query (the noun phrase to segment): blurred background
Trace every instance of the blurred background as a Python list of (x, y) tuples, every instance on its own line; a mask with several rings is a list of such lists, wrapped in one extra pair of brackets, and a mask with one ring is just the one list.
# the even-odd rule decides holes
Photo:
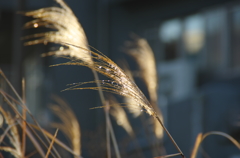
[[(184, 154), (189, 157), (195, 141), (197, 134), (201, 132), (218, 131), (226, 132), (239, 141), (240, 137), (240, 1), (232, 0), (170, 0), (164, 1), (152, 0), (65, 0), (78, 18), (84, 29), (90, 45), (96, 48), (115, 61), (119, 60), (124, 57), (121, 49), (125, 41), (129, 39), (129, 34), (134, 32), (148, 41), (155, 54), (157, 66), (159, 87), (158, 94), (158, 102), (163, 114), (165, 124)], [(6, 1), (0, 0), (0, 67), (5, 73), (19, 93), (21, 93), (21, 80), (23, 76), (26, 80), (26, 90), (27, 104), (34, 115), (42, 125), (47, 125), (54, 118), (47, 108), (48, 104), (52, 101), (51, 95), (55, 94), (66, 100), (76, 113), (82, 129), (82, 137), (83, 157), (105, 157), (104, 143), (105, 131), (100, 127), (105, 126), (103, 110), (88, 110), (92, 107), (101, 106), (97, 92), (89, 90), (59, 92), (66, 88), (66, 84), (94, 80), (92, 73), (89, 69), (75, 66), (48, 67), (50, 65), (66, 61), (65, 60), (52, 57), (41, 58), (40, 55), (51, 50), (51, 45), (38, 45), (24, 47), (21, 39), (24, 35), (34, 33), (34, 30), (23, 30), (23, 24), (31, 19), (17, 13), (23, 11), (28, 11), (44, 7), (57, 6), (53, 0), (10, 0)], [(226, 139), (219, 136), (211, 136), (203, 142), (199, 157), (230, 158), (240, 158), (240, 151)], [(115, 125), (115, 130), (121, 150), (125, 150), (125, 157), (135, 157), (133, 148), (126, 139), (121, 128)], [(140, 134), (136, 134), (139, 148), (145, 157), (159, 156), (151, 152), (153, 143)], [(164, 150), (169, 154), (178, 152), (168, 138), (164, 135), (163, 142)], [(141, 130), (145, 127), (138, 123), (137, 128)]]

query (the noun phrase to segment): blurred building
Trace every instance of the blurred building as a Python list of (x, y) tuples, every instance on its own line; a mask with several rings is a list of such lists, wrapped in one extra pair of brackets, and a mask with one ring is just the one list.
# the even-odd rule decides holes
[[(86, 1), (80, 0), (66, 0), (67, 4), (72, 8), (84, 28), (90, 44), (116, 61), (122, 56), (121, 48), (124, 42), (129, 39), (129, 34), (133, 32), (147, 39), (155, 54), (159, 76), (159, 105), (163, 112), (165, 123), (170, 132), (184, 153), (189, 157), (195, 141), (197, 134), (201, 132), (218, 131), (226, 132), (239, 141), (240, 137), (240, 32), (240, 1), (226, 0), (210, 0), (206, 1), (174, 0), (163, 1), (155, 0), (90, 0)], [(104, 121), (103, 114), (97, 110), (88, 109), (100, 105), (97, 93), (90, 91), (77, 91), (59, 92), (66, 88), (65, 84), (93, 80), (92, 72), (85, 68), (75, 67), (69, 71), (69, 66), (49, 68), (49, 65), (65, 61), (61, 59), (47, 58), (40, 58), (40, 54), (49, 50), (51, 46), (35, 46), (23, 47), (23, 42), (19, 39), (32, 31), (22, 30), (22, 26), (28, 19), (15, 12), (37, 9), (43, 7), (55, 5), (54, 1), (44, 0), (11, 0), (7, 1), (0, 1), (0, 43), (1, 49), (0, 66), (11, 80), (19, 92), (21, 88), (21, 77), (25, 76), (27, 83), (27, 96), (30, 109), (40, 117), (46, 116), (45, 124), (53, 117), (44, 108), (51, 100), (51, 94), (56, 94), (67, 100), (77, 114), (82, 127), (91, 130), (95, 129), (99, 123)], [(240, 158), (240, 152), (231, 142), (220, 136), (211, 136), (204, 141), (198, 156), (199, 158), (207, 156), (221, 158)], [(168, 154), (178, 152), (165, 135), (164, 145)], [(138, 138), (143, 152), (148, 153), (152, 143), (146, 145), (145, 141)], [(117, 130), (116, 134), (122, 135)], [(131, 153), (131, 146), (128, 151)]]

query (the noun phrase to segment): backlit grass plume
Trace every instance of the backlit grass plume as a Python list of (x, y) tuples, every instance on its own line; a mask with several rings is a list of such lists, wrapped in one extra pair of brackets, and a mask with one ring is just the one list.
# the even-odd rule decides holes
[[(62, 45), (58, 50), (52, 51), (44, 54), (41, 56), (48, 56), (52, 55), (59, 56), (69, 56), (78, 60), (81, 60), (89, 64), (93, 64), (90, 53), (88, 50), (88, 44), (86, 36), (82, 27), (75, 16), (70, 8), (61, 0), (56, 0), (57, 3), (59, 3), (60, 7), (54, 7), (44, 8), (37, 10), (25, 13), (26, 16), (30, 16), (36, 19), (25, 24), (24, 28), (32, 28), (45, 27), (53, 29), (53, 31), (43, 32), (45, 33), (39, 33), (27, 36), (22, 39), (31, 39), (31, 41), (25, 42), (25, 45), (31, 45), (43, 43), (45, 44), (50, 42)], [(109, 132), (111, 135), (115, 135), (109, 126), (111, 126), (111, 121), (107, 119), (109, 119), (109, 115), (107, 110), (105, 110), (107, 127), (107, 133)], [(110, 135), (108, 134), (107, 135), (107, 141), (108, 157), (110, 157)], [(100, 88), (99, 93), (102, 104), (106, 107), (105, 102), (104, 96)], [(97, 74), (93, 69), (93, 73), (95, 80), (99, 80)], [(79, 49), (73, 45), (79, 46), (85, 49)], [(112, 143), (117, 151), (116, 143)], [(101, 86), (97, 83), (99, 87)], [(70, 45), (66, 43), (72, 44)], [(118, 151), (115, 152), (118, 153)]]
[(115, 97), (111, 96), (110, 95), (108, 99), (109, 101), (110, 106), (111, 104), (110, 109), (110, 113), (115, 120), (116, 120), (117, 124), (123, 128), (130, 136), (133, 136), (134, 132), (133, 131), (132, 126), (131, 126), (126, 113), (123, 108), (120, 104), (116, 99)]
[[(168, 131), (163, 124), (157, 112), (150, 103), (142, 92), (136, 85), (124, 72), (119, 66), (106, 56), (100, 52), (96, 52), (88, 50), (89, 51), (92, 57), (93, 64), (80, 59), (80, 60), (70, 58), (66, 57), (69, 61), (69, 62), (52, 65), (52, 66), (69, 65), (81, 66), (85, 66), (109, 78), (108, 80), (98, 80), (78, 83), (70, 84), (73, 85), (69, 88), (65, 89), (66, 90), (81, 90), (86, 89), (99, 90), (99, 87), (100, 88), (104, 91), (114, 93), (125, 97), (129, 97), (133, 99), (134, 100), (136, 104), (134, 105), (128, 105), (130, 106), (134, 106), (137, 108), (139, 108), (147, 113), (157, 119), (157, 120), (161, 125), (164, 129), (179, 152), (179, 153), (182, 157), (186, 157), (184, 155)], [(100, 84), (102, 86), (100, 87), (92, 85), (91, 84), (96, 82)], [(89, 84), (91, 85), (87, 87), (80, 87), (83, 85), (89, 85)], [(81, 47), (75, 46), (81, 49), (87, 50), (87, 49)]]
[(61, 130), (69, 140), (71, 143), (72, 148), (73, 152), (77, 154), (77, 155), (81, 155), (81, 139), (80, 126), (74, 113), (65, 101), (60, 98), (55, 96), (54, 99), (58, 104), (58, 105), (53, 104), (51, 107), (51, 108), (55, 114), (59, 117), (62, 122), (63, 123), (52, 123), (52, 126)]
[[(88, 49), (85, 35), (80, 25), (75, 17), (69, 17), (74, 15), (72, 12), (66, 5), (62, 0), (56, 0), (61, 6), (62, 8), (53, 7), (40, 9), (32, 12), (28, 12), (24, 15), (35, 17), (36, 19), (30, 22), (25, 25), (26, 28), (31, 27), (36, 27), (43, 26), (58, 30), (54, 31), (36, 34), (25, 37), (24, 39), (28, 39), (37, 38), (24, 44), (31, 45), (35, 44), (52, 42), (66, 46), (68, 48), (62, 47), (56, 51), (45, 54), (46, 55), (50, 55), (65, 56), (63, 57), (70, 60), (68, 62), (54, 65), (53, 66), (65, 65), (69, 65), (84, 66), (90, 68), (93, 72), (97, 72), (109, 78), (108, 80), (100, 80), (95, 77), (95, 81), (91, 81), (71, 84), (71, 87), (64, 90), (75, 90), (86, 89), (99, 90), (100, 95), (101, 97), (101, 90), (108, 92), (114, 93), (126, 97), (128, 97), (135, 101), (135, 105), (128, 105), (134, 108), (138, 108), (142, 111), (144, 111), (158, 120), (169, 136), (179, 151), (181, 156), (185, 157), (167, 130), (164, 126), (157, 112), (150, 103), (145, 96), (132, 80), (127, 76), (121, 68), (105, 55), (95, 49), (94, 51)], [(103, 107), (106, 107), (104, 99), (101, 99), (103, 103)], [(110, 133), (113, 134), (113, 131)]]
[[(72, 11), (66, 4), (63, 0), (55, 0), (61, 7), (52, 7), (39, 9), (34, 11), (26, 12), (25, 15), (35, 18), (35, 19), (27, 23), (23, 26), (26, 28), (32, 28), (45, 27), (53, 29), (52, 31), (48, 31), (43, 33), (39, 33), (27, 36), (22, 39), (31, 39), (35, 38), (36, 39), (26, 42), (25, 41), (25, 45), (31, 45), (43, 43), (45, 44), (49, 42), (55, 43), (64, 45), (64, 43), (70, 43), (74, 45), (80, 46), (86, 49), (88, 48), (88, 44), (86, 36), (83, 29), (81, 25)], [(58, 56), (65, 55), (73, 57), (84, 60), (87, 62), (91, 62), (91, 59), (89, 55), (86, 51), (82, 49), (85, 53), (80, 53), (78, 48), (70, 45), (65, 45), (66, 47), (61, 46), (59, 49), (54, 51), (43, 54), (43, 56), (54, 55)]]
[(147, 87), (151, 101), (156, 101), (157, 99), (157, 87), (158, 83), (157, 78), (156, 64), (154, 54), (146, 39), (138, 37), (137, 35), (133, 34), (131, 36), (133, 40), (125, 42), (125, 44), (124, 51), (129, 55), (133, 57), (136, 61), (138, 65), (140, 75)]
[[(141, 112), (142, 113), (140, 108), (135, 106), (131, 106), (131, 105), (135, 105), (137, 103), (134, 101), (135, 100), (129, 97), (124, 97), (124, 102), (128, 105), (127, 107), (129, 111), (133, 116), (135, 118), (139, 116), (140, 116)], [(122, 61), (121, 62), (121, 66), (123, 69), (126, 75), (133, 81), (134, 81), (134, 79), (132, 73), (129, 68), (128, 63), (124, 60)]]
[[(66, 63), (57, 64), (52, 66), (67, 65), (72, 65), (85, 66), (90, 68), (109, 78), (108, 80), (103, 80), (93, 81), (78, 83), (70, 84), (73, 86), (64, 90), (66, 90), (90, 89), (94, 90), (98, 90), (100, 88), (98, 87), (91, 86), (89, 87), (82, 87), (80, 86), (98, 82), (102, 87), (101, 87), (103, 91), (109, 92), (117, 94), (134, 99), (136, 108), (140, 108), (150, 115), (156, 117), (158, 117), (155, 110), (153, 108), (145, 96), (132, 80), (127, 76), (121, 68), (110, 59), (106, 56), (99, 52), (98, 53), (89, 50), (91, 53), (94, 64), (89, 63), (82, 60), (79, 60), (68, 58), (70, 61)], [(77, 47), (80, 49), (84, 49), (85, 48)]]
[[(30, 12), (28, 12), (24, 15), (33, 17), (37, 19), (32, 21), (25, 24), (25, 27), (33, 27), (46, 26), (59, 30), (50, 32), (36, 34), (25, 37), (25, 39), (39, 38), (25, 43), (27, 45), (31, 45), (41, 43), (45, 43), (49, 42), (60, 43), (64, 42), (69, 48), (67, 50), (75, 53), (68, 54), (70, 53), (65, 54), (63, 50), (48, 53), (48, 55), (58, 55), (60, 56), (65, 55), (76, 58), (68, 58), (71, 60), (69, 62), (55, 65), (78, 65), (85, 66), (102, 74), (110, 78), (110, 80), (102, 80), (86, 82), (77, 84), (72, 87), (68, 88), (68, 90), (79, 89), (94, 89), (98, 91), (99, 87), (92, 87), (84, 88), (76, 87), (84, 84), (97, 82), (101, 84), (103, 90), (119, 94), (123, 96), (129, 97), (134, 99), (136, 103), (136, 106), (140, 107), (146, 111), (149, 115), (157, 116), (155, 111), (152, 106), (141, 91), (129, 77), (124, 73), (122, 69), (118, 67), (115, 63), (103, 54), (99, 52), (90, 51), (86, 46), (87, 42), (82, 29), (76, 18), (73, 18), (71, 9), (61, 0), (56, 0), (61, 6), (62, 8), (55, 7), (45, 8)], [(73, 27), (67, 26), (71, 23)], [(78, 43), (83, 40), (82, 44)], [(81, 32), (81, 35), (78, 33)], [(78, 39), (81, 37), (81, 40)]]
[[(157, 112), (159, 117), (161, 117), (161, 120), (163, 120), (161, 112), (158, 106), (157, 105), (157, 88), (158, 84), (157, 75), (156, 64), (154, 54), (146, 39), (138, 37), (137, 35), (133, 34), (131, 36), (133, 40), (125, 42), (125, 46), (123, 50), (129, 55), (134, 58), (138, 66), (139, 70), (138, 75), (139, 73), (142, 80), (143, 80), (148, 90), (149, 95), (150, 99), (150, 102), (153, 107)], [(154, 126), (154, 132), (156, 136), (156, 137), (161, 138), (163, 137), (163, 131), (159, 124), (157, 120), (154, 120), (153, 124)], [(130, 73), (131, 73), (129, 69), (128, 71)], [(127, 68), (123, 69), (126, 70)]]
[[(26, 28), (33, 27), (46, 26), (59, 30), (50, 32), (36, 34), (25, 37), (24, 39), (28, 39), (37, 38), (37, 39), (24, 43), (27, 45), (32, 45), (42, 43), (46, 43), (51, 42), (61, 44), (65, 43), (69, 48), (65, 50), (66, 52), (67, 50), (75, 53), (64, 53), (64, 49), (63, 50), (47, 53), (47, 55), (58, 55), (60, 56), (65, 55), (76, 58), (71, 58), (65, 57), (71, 60), (69, 62), (55, 65), (78, 65), (85, 66), (102, 74), (110, 78), (112, 80), (102, 80), (79, 83), (68, 89), (87, 89), (86, 87), (84, 88), (76, 87), (85, 84), (99, 82), (102, 86), (103, 90), (108, 91), (133, 98), (136, 102), (136, 105), (143, 108), (148, 114), (152, 115), (156, 115), (151, 105), (143, 94), (135, 84), (114, 62), (100, 52), (95, 52), (88, 49), (87, 46), (86, 37), (83, 37), (84, 34), (82, 29), (76, 18), (71, 18), (73, 13), (62, 0), (56, 0), (61, 6), (62, 8), (55, 7), (45, 8), (30, 12), (28, 12), (24, 15), (34, 17), (36, 19), (25, 24)], [(83, 44), (79, 43), (78, 34), (74, 34), (77, 32), (83, 33), (80, 35), (81, 39), (80, 41), (84, 41)], [(98, 90), (100, 87), (90, 87), (88, 88)], [(73, 23), (73, 27), (68, 27), (69, 23)], [(80, 26), (82, 31), (78, 30), (76, 26)], [(77, 30), (76, 32), (73, 30)]]

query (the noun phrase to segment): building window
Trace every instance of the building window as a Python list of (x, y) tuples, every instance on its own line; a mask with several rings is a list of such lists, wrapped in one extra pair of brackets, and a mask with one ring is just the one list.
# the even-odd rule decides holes
[(179, 41), (181, 37), (182, 31), (182, 24), (180, 19), (175, 19), (164, 22), (160, 27), (159, 32), (160, 43), (161, 41), (163, 49), (164, 56), (163, 54), (164, 60), (166, 60), (167, 61), (175, 59), (180, 56)]
[(184, 29), (183, 33), (184, 49), (188, 55), (192, 55), (197, 54), (201, 51), (204, 45), (205, 35), (205, 26), (204, 17), (200, 14), (195, 14), (197, 15), (192, 15), (184, 19)]

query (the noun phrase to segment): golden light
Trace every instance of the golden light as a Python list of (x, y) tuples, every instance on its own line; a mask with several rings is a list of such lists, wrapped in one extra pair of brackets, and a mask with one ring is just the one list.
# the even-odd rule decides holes
[(38, 23), (34, 23), (33, 26), (35, 28), (37, 28), (39, 26)]

